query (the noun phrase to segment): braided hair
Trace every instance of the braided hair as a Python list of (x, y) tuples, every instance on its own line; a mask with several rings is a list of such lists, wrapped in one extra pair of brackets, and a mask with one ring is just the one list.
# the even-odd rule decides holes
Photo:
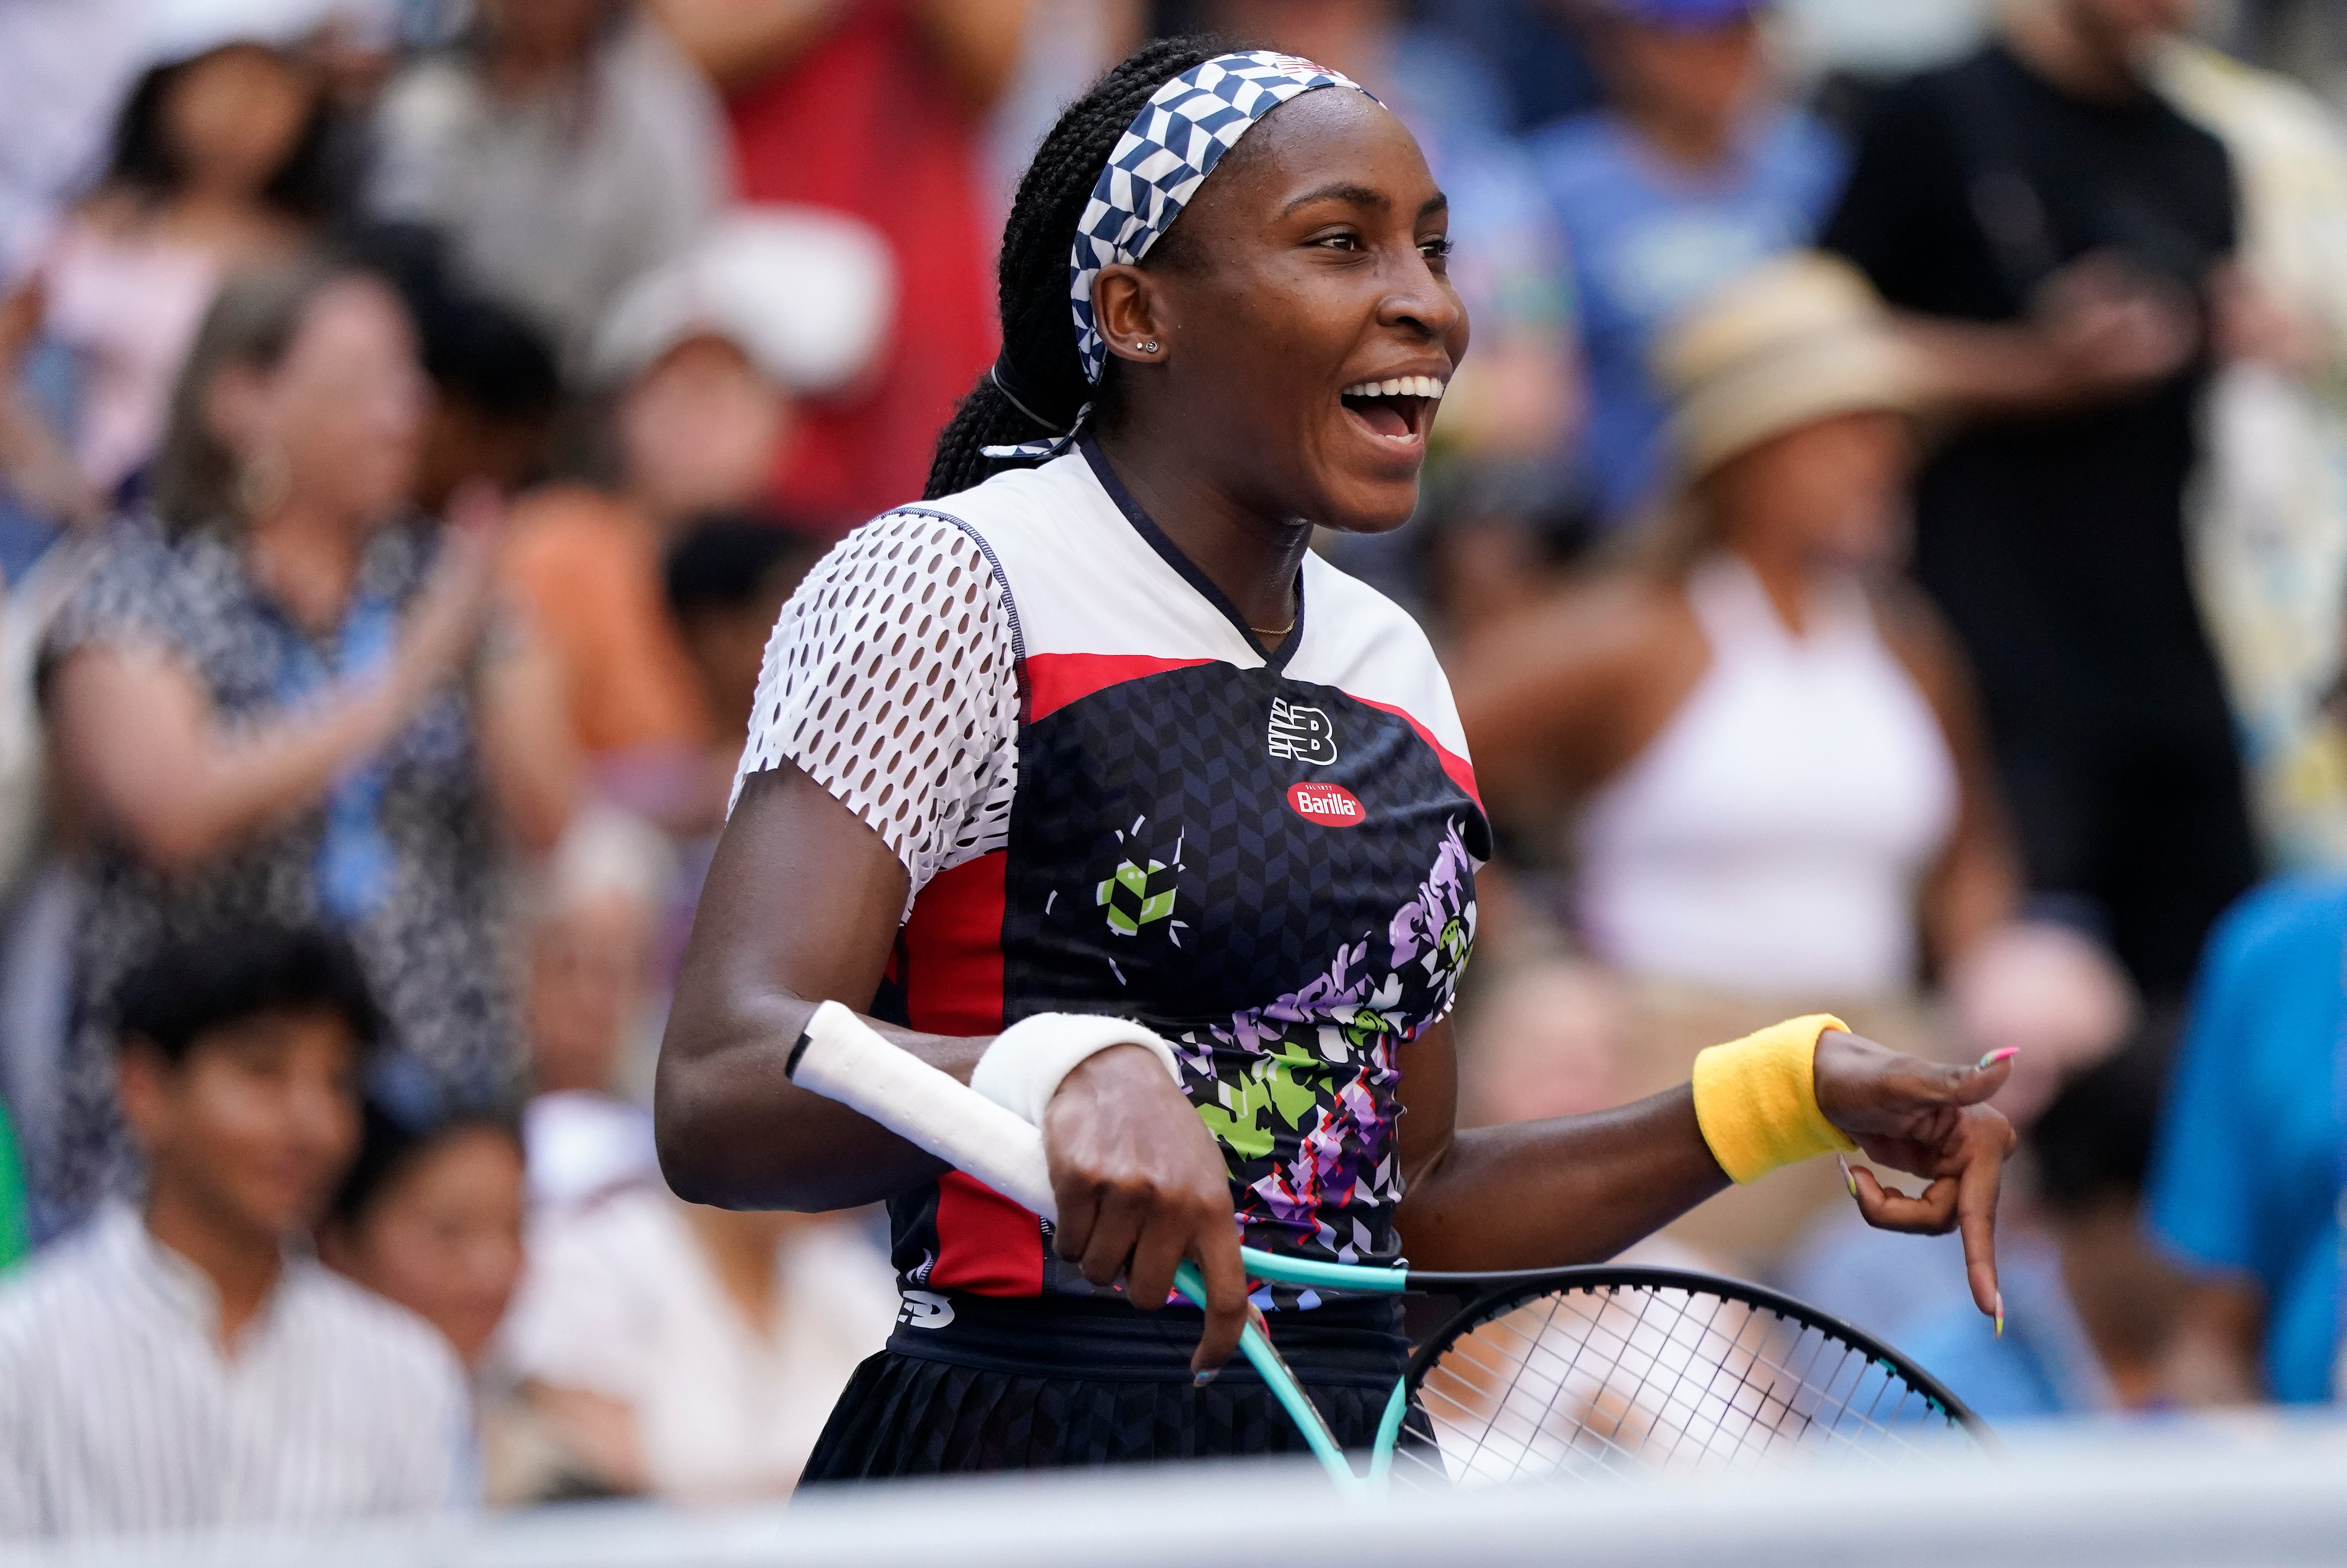
[(994, 370), (983, 373), (939, 436), (924, 498), (951, 495), (984, 481), (997, 466), (1021, 460), (988, 458), (980, 448), (1015, 444), (1066, 430), (1087, 400), (1106, 405), (1112, 388), (1106, 374), (1097, 394), (1082, 372), (1069, 298), (1069, 261), (1078, 226), (1100, 175), (1125, 129), (1160, 86), (1228, 50), (1229, 45), (1211, 38), (1190, 37), (1146, 43), (1066, 108), (1042, 142), (1017, 189), (998, 260), (999, 309), (1004, 334), (999, 374), (1012, 385), (1017, 403), (996, 383)]

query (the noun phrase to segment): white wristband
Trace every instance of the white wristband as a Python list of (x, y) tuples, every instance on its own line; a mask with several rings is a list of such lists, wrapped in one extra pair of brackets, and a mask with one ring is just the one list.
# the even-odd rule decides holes
[(1138, 1044), (1159, 1057), (1177, 1088), (1182, 1084), (1178, 1063), (1172, 1046), (1153, 1031), (1129, 1020), (1105, 1016), (1047, 1012), (1019, 1021), (995, 1039), (982, 1054), (970, 1080), (970, 1088), (1040, 1128), (1045, 1109), (1066, 1076), (1095, 1053), (1120, 1044)]

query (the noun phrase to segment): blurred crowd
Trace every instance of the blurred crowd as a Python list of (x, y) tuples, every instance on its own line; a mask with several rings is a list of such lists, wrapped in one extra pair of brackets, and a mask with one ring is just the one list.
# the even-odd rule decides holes
[(2347, 29), (2322, 0), (0, 0), (0, 1534), (319, 1521), (468, 1503), (787, 1492), (838, 1390), (897, 1310), (876, 1216), (728, 1213), (678, 1202), (659, 1179), (647, 1104), (664, 1009), (779, 607), (837, 538), (921, 489), (936, 430), (995, 353), (990, 250), (1019, 169), (1061, 105), (1148, 35), (1206, 29), (1316, 58), (1365, 83), (1416, 132), (1446, 192), (1476, 346), (1446, 397), (1420, 514), (1395, 536), (1318, 543), (1420, 617), (1450, 667), (1501, 852), (1481, 878), (1481, 952), (1459, 1011), (1465, 1114), (1483, 1122), (1604, 1109), (1681, 1081), (1702, 1046), (1823, 1008), (1888, 1044), (1954, 1061), (2015, 1046), (2002, 1338), (1970, 1310), (1955, 1242), (1866, 1233), (1831, 1166), (1792, 1168), (1708, 1203), (1640, 1253), (1775, 1283), (1901, 1346), (1993, 1420), (2334, 1397), (2341, 1364), (2347, 1140)]

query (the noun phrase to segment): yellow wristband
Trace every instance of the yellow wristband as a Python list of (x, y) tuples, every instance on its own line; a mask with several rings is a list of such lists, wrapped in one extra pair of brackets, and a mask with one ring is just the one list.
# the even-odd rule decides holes
[(1778, 1168), (1826, 1152), (1850, 1152), (1857, 1146), (1824, 1117), (1815, 1099), (1814, 1058), (1818, 1038), (1827, 1030), (1847, 1030), (1847, 1026), (1830, 1015), (1811, 1015), (1776, 1024), (1740, 1040), (1704, 1050), (1697, 1057), (1692, 1072), (1695, 1106), (1701, 1132), (1721, 1168), (1737, 1184), (1750, 1183)]

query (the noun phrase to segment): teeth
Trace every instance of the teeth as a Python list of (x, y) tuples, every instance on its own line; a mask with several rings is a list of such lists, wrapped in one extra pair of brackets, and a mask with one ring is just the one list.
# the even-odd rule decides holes
[(1439, 400), (1443, 395), (1446, 382), (1435, 376), (1408, 376), (1376, 382), (1364, 382), (1344, 388), (1341, 395), (1368, 397), (1409, 395)]

